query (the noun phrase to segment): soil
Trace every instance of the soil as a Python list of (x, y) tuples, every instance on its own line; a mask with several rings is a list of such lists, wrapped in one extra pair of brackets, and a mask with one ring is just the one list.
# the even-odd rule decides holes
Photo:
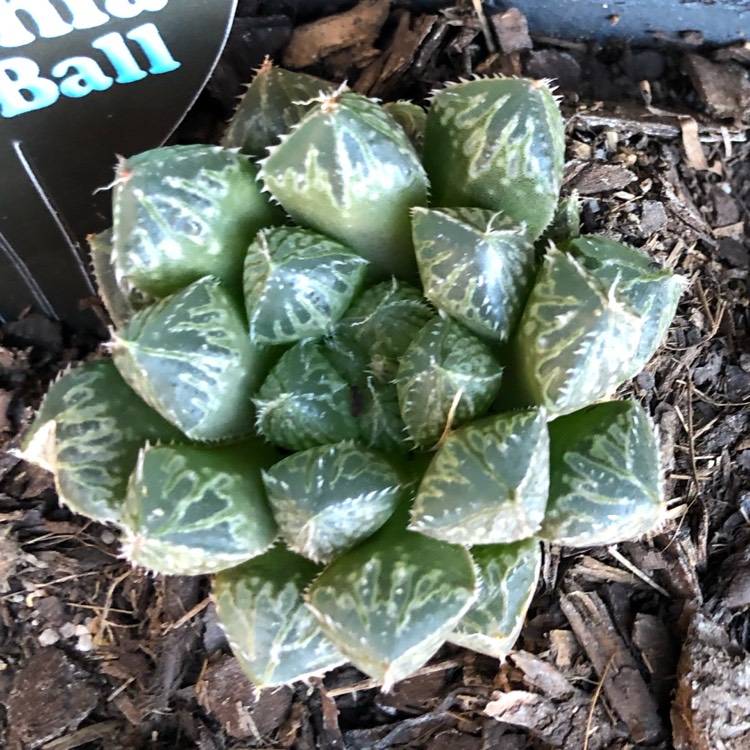
[(206, 90), (174, 141), (216, 140), (238, 92), (265, 55), (380, 97), (423, 99), (435, 85), (476, 72), (557, 77), (569, 126), (565, 192), (577, 190), (582, 199), (585, 232), (602, 232), (645, 249), (690, 281), (666, 342), (645, 370), (621, 391), (639, 400), (657, 420), (664, 457), (670, 521), (650, 540), (585, 550), (546, 548), (543, 577), (516, 650), (504, 663), (448, 646), (418, 673), (387, 694), (350, 666), (305, 685), (257, 692), (241, 673), (216, 622), (207, 579), (151, 576), (120, 561), (116, 534), (59, 508), (50, 476), (13, 456), (49, 381), (70, 364), (99, 353), (100, 343), (31, 312), (0, 328), (0, 747), (56, 750), (75, 748), (283, 748), (294, 750), (422, 748), (433, 750), (676, 748), (680, 750), (750, 749), (750, 317), (747, 286), (750, 218), (750, 54), (748, 44), (721, 49), (608, 46), (529, 37), (523, 16), (513, 11), (478, 18), (473, 4), (434, 14), (410, 14), (387, 0), (365, 0), (343, 16), (295, 17), (284, 3), (242, 1), (227, 51)]

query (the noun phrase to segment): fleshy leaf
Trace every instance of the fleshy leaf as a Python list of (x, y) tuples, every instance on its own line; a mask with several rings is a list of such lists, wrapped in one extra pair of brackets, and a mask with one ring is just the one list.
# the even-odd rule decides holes
[(307, 601), (331, 641), (360, 669), (382, 683), (387, 692), (395, 682), (408, 676), (424, 664), (437, 650), (475, 600), (477, 593), (477, 582), (473, 563), (467, 550), (404, 530), (404, 520), (398, 510), (396, 515), (375, 535), (360, 545), (344, 553), (328, 566), (312, 585), (307, 595)]
[(383, 103), (384, 109), (402, 128), (417, 152), (421, 156), (423, 152), (424, 138), (427, 114), (425, 110), (420, 106), (408, 101), (396, 101)]
[(352, 389), (330, 362), (321, 340), (306, 339), (292, 346), (279, 360), (269, 374), (254, 400), (258, 410), (257, 429), (268, 440), (289, 450), (296, 451), (358, 437), (359, 429), (355, 416)]
[(544, 514), (549, 489), (549, 445), (545, 414), (538, 409), (489, 417), (452, 432), (437, 451), (420, 485), (413, 505), (411, 529), (435, 538), (462, 545), (509, 543), (527, 538), (539, 530)]
[(261, 173), (265, 185), (296, 223), (317, 230), (346, 244), (369, 260), (374, 274), (382, 277), (415, 275), (415, 264), (409, 229), (409, 208), (427, 203), (428, 181), (419, 158), (404, 132), (376, 102), (358, 94), (337, 91), (321, 101), (263, 161)]
[(352, 387), (353, 399), (353, 410), (359, 426), (359, 441), (372, 448), (387, 453), (402, 453), (408, 451), (411, 447), (403, 420), (401, 416), (396, 385), (392, 383), (381, 383), (373, 377), (368, 377), (364, 385), (357, 384)]
[(550, 240), (558, 244), (563, 243), (580, 236), (581, 221), (580, 210), (580, 199), (578, 194), (575, 190), (573, 193), (561, 199), (556, 208), (552, 221), (545, 231), (538, 244), (545, 248)]
[(219, 621), (226, 634), (233, 652), (242, 668), (257, 688), (288, 684), (322, 674), (344, 662), (345, 658), (324, 635), (316, 619), (303, 602), (303, 594), (321, 568), (310, 561), (279, 546), (238, 567), (218, 573), (214, 580), (213, 591)]
[(51, 386), (24, 441), (22, 457), (54, 473), (58, 494), (62, 502), (72, 510), (100, 522), (120, 522), (129, 474), (135, 465), (139, 450), (146, 441), (171, 441), (183, 439), (181, 433), (145, 404), (126, 384), (110, 359), (85, 363), (68, 372)]
[(653, 423), (639, 404), (631, 401), (613, 401), (595, 405), (550, 422), (550, 490), (549, 501), (540, 536), (558, 544), (573, 546), (590, 546), (611, 544), (639, 537), (654, 530), (663, 518), (665, 509), (658, 444)]
[(577, 238), (565, 245), (565, 249), (571, 252), (589, 272), (607, 286), (614, 286), (623, 299), (627, 301), (642, 319), (640, 340), (636, 350), (629, 353), (629, 367), (626, 372), (626, 378), (632, 378), (641, 371), (661, 343), (674, 316), (679, 299), (686, 285), (685, 279), (668, 269), (656, 267), (653, 258), (645, 252), (605, 237), (589, 235)]
[(438, 318), (429, 322), (412, 341), (401, 358), (397, 381), (398, 395), (402, 415), (410, 437), (418, 447), (431, 447), (436, 443), (448, 425), (450, 415), (451, 425), (457, 427), (483, 415), (488, 410), (498, 393), (502, 377), (502, 368), (487, 345), (456, 322), (443, 318)]
[(194, 446), (148, 446), (142, 450), (130, 480), (123, 516), (123, 552), (130, 561), (159, 573), (179, 575), (196, 575), (210, 573), (237, 565), (266, 551), (276, 538), (277, 528), (267, 501), (260, 470), (273, 462), (273, 451), (258, 442), (218, 447)]
[(380, 383), (390, 383), (396, 378), (400, 358), (415, 336), (434, 315), (416, 288), (395, 279), (374, 285), (360, 295), (333, 330), (328, 346), (337, 368), (353, 382), (362, 384), (369, 375)]
[(352, 443), (339, 443), (301, 451), (282, 460), (266, 471), (263, 476), (272, 508), (283, 538), (291, 549), (317, 562), (327, 562), (343, 551), (380, 528), (391, 515), (404, 488), (401, 477), (388, 461), (373, 451)]
[(304, 338), (322, 335), (344, 314), (364, 280), (367, 262), (348, 248), (321, 235), (301, 228), (281, 227), (261, 231), (249, 248), (244, 267), (244, 289), (251, 339), (257, 343), (276, 344), (293, 342)]
[(132, 301), (120, 288), (117, 283), (112, 258), (113, 247), (112, 242), (113, 233), (110, 228), (98, 234), (88, 236), (88, 241), (92, 263), (92, 267), (99, 295), (112, 322), (116, 327), (120, 327), (128, 321), (136, 308)]
[(213, 441), (249, 434), (252, 430), (254, 418), (250, 397), (265, 372), (268, 350), (250, 343), (242, 312), (218, 280), (205, 277), (183, 290), (134, 315), (128, 325), (117, 333), (112, 344), (113, 359), (124, 378), (145, 401), (194, 440)]
[(259, 229), (270, 224), (282, 223), (283, 216), (261, 191), (256, 168), (248, 158), (233, 151), (213, 146), (190, 145), (166, 147), (145, 152), (121, 162), (118, 168), (113, 199), (114, 237), (113, 258), (118, 285), (127, 294), (134, 289), (157, 298), (166, 296), (206, 275), (218, 276), (234, 291), (241, 293), (242, 264), (248, 244)]
[(440, 206), (474, 206), (503, 212), (517, 222), (526, 224), (530, 238), (536, 239), (551, 221), (557, 202), (563, 174), (564, 144), (564, 124), (555, 99), (545, 81), (510, 78), (487, 78), (452, 84), (435, 94), (429, 107), (425, 136), (424, 159), (432, 190), (432, 204)]
[(525, 390), (531, 402), (545, 407), (550, 415), (559, 415), (569, 413), (605, 397), (628, 378), (632, 359), (640, 341), (642, 320), (618, 291), (618, 282), (606, 285), (590, 273), (575, 259), (551, 245), (523, 314), (515, 339), (516, 356), (520, 371), (518, 387)]
[(500, 213), (476, 208), (432, 209), (416, 209), (412, 213), (412, 229), (417, 261), (426, 296), (435, 306), (449, 314), (478, 335), (502, 342), (508, 339), (520, 316), (532, 282), (535, 268), (535, 253), (523, 227), (514, 223)]
[(521, 631), (527, 611), (536, 589), (541, 565), (541, 552), (539, 540), (529, 539), (517, 543), (504, 545), (483, 545), (472, 547), (471, 554), (477, 566), (481, 583), (481, 590), (478, 600), (466, 614), (449, 638), (452, 643), (503, 660), (513, 647)]
[(267, 58), (248, 87), (228, 125), (222, 141), (223, 146), (229, 148), (239, 148), (243, 153), (258, 157), (265, 156), (267, 148), (277, 144), (281, 136), (285, 135), (315, 104), (313, 99), (334, 88), (331, 84), (317, 77), (276, 67)]

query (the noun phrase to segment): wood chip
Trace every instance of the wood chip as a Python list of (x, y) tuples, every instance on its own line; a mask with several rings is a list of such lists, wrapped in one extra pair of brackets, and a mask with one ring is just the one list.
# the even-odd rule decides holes
[(568, 619), (577, 638), (603, 682), (603, 690), (613, 708), (628, 727), (634, 741), (648, 744), (655, 743), (664, 737), (664, 730), (655, 700), (649, 691), (629, 648), (617, 631), (615, 624), (600, 597), (593, 593), (575, 591), (561, 598), (561, 608)]
[(567, 188), (577, 190), (581, 196), (590, 196), (622, 189), (637, 179), (635, 173), (620, 165), (615, 165), (598, 162), (585, 162), (568, 171), (563, 183)]
[(432, 31), (438, 19), (437, 16), (423, 15), (415, 18), (406, 11), (398, 11), (395, 15), (397, 19), (397, 26), (386, 52), (378, 56), (362, 73), (353, 87), (355, 91), (375, 97), (386, 97), (390, 91), (397, 87), (404, 73), (409, 70), (418, 54), (421, 45)]
[(530, 37), (526, 18), (522, 12), (515, 8), (511, 8), (506, 11), (492, 15), (490, 20), (496, 34), (501, 51), (507, 55), (533, 48), (532, 42)]
[(388, 17), (391, 5), (390, 0), (363, 0), (358, 5), (346, 12), (328, 16), (319, 20), (297, 27), (293, 32), (282, 59), (283, 66), (294, 69), (303, 68), (317, 63), (332, 54), (347, 49), (372, 47)]
[(682, 117), (680, 120), (683, 147), (689, 164), (692, 168), (698, 171), (707, 171), (709, 167), (698, 133), (698, 125), (694, 118), (690, 117)]
[(709, 111), (719, 117), (742, 119), (746, 119), (750, 105), (750, 77), (745, 69), (733, 63), (717, 64), (695, 54), (689, 54), (684, 57), (683, 68), (690, 78), (698, 94), (704, 102)]

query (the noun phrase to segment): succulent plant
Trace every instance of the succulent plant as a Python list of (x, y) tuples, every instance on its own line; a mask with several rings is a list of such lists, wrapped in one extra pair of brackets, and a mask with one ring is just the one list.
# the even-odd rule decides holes
[(103, 298), (114, 323), (110, 359), (76, 367), (53, 385), (25, 442), (25, 455), (54, 472), (61, 498), (75, 510), (121, 527), (125, 555), (138, 564), (169, 574), (215, 573), (214, 594), (220, 619), (241, 665), (258, 686), (279, 685), (319, 674), (347, 660), (388, 686), (416, 671), (446, 640), (502, 659), (513, 646), (534, 593), (541, 563), (540, 540), (574, 546), (613, 543), (653, 531), (665, 514), (658, 446), (650, 416), (635, 402), (611, 400), (613, 391), (648, 360), (665, 334), (684, 283), (667, 270), (655, 269), (649, 254), (603, 237), (580, 235), (577, 197), (560, 197), (564, 138), (562, 117), (547, 82), (497, 78), (456, 83), (434, 94), (428, 112), (408, 102), (387, 105), (265, 64), (228, 127), (223, 147), (173, 147), (133, 157), (118, 167), (113, 236), (92, 237), (92, 255)]

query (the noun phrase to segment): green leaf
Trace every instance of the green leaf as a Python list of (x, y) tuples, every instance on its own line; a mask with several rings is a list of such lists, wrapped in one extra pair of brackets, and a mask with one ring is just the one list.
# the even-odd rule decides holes
[(276, 344), (292, 342), (326, 333), (343, 315), (364, 281), (367, 262), (348, 248), (317, 233), (295, 227), (280, 227), (261, 231), (250, 246), (245, 260), (244, 273), (245, 302), (250, 326), (250, 338), (257, 343)]
[(222, 146), (229, 148), (239, 148), (243, 153), (258, 157), (265, 156), (268, 147), (275, 145), (316, 103), (313, 99), (333, 89), (332, 84), (314, 76), (274, 67), (267, 58), (242, 97), (222, 139)]
[(339, 443), (301, 451), (282, 460), (263, 473), (269, 500), (283, 537), (291, 549), (317, 562), (328, 562), (338, 554), (374, 532), (384, 524), (393, 512), (404, 488), (401, 477), (391, 463), (373, 451), (352, 443)]
[(550, 415), (560, 415), (572, 412), (605, 397), (628, 378), (632, 359), (641, 337), (642, 319), (619, 293), (617, 284), (606, 285), (590, 273), (574, 258), (561, 252), (551, 245), (525, 308), (515, 339), (515, 351), (520, 375), (516, 385), (525, 391), (531, 402), (545, 407)]
[(563, 174), (564, 146), (564, 124), (557, 104), (546, 82), (512, 78), (487, 78), (452, 84), (434, 95), (429, 108), (425, 136), (424, 160), (432, 190), (432, 204), (440, 206), (473, 206), (502, 212), (519, 223), (525, 223), (530, 237), (536, 240), (551, 221), (556, 207)]
[(109, 229), (95, 235), (91, 235), (87, 238), (89, 245), (93, 271), (99, 295), (112, 322), (117, 327), (121, 327), (129, 320), (135, 309), (143, 305), (138, 305), (121, 290), (117, 283), (112, 258), (113, 249), (112, 242), (113, 231)]
[(394, 683), (409, 676), (433, 655), (476, 599), (477, 581), (471, 557), (465, 549), (406, 531), (399, 513), (370, 539), (343, 554), (324, 570), (312, 585), (307, 595), (307, 601), (331, 641), (360, 669), (383, 683), (383, 689), (388, 692)]
[(218, 447), (192, 446), (148, 446), (142, 450), (129, 483), (123, 518), (123, 552), (130, 561), (159, 573), (179, 575), (200, 575), (235, 566), (266, 551), (276, 538), (277, 528), (267, 501), (260, 470), (273, 462), (274, 454), (267, 447), (257, 442)]
[(573, 546), (592, 546), (610, 544), (637, 538), (654, 530), (664, 517), (665, 506), (658, 444), (653, 423), (638, 403), (629, 401), (613, 401), (595, 405), (553, 421), (549, 424), (551, 460), (549, 504), (539, 536), (558, 544)]
[(100, 522), (120, 522), (129, 474), (135, 465), (139, 450), (146, 441), (170, 441), (182, 439), (182, 435), (149, 407), (128, 387), (110, 360), (83, 363), (65, 374), (51, 386), (22, 445), (22, 458), (53, 472), (60, 501), (74, 511)]
[(322, 100), (271, 152), (262, 164), (261, 176), (267, 188), (280, 203), (296, 223), (319, 231), (346, 244), (371, 262), (373, 273), (380, 277), (415, 275), (415, 264), (409, 229), (409, 208), (427, 203), (428, 182), (419, 158), (404, 132), (376, 102), (358, 94), (336, 92)]
[(687, 283), (683, 277), (676, 275), (669, 269), (659, 268), (647, 253), (605, 237), (586, 235), (573, 240), (565, 246), (585, 267), (590, 273), (606, 285), (615, 288), (618, 294), (629, 303), (642, 320), (640, 340), (635, 351), (629, 352), (629, 366), (626, 372), (626, 378), (630, 378), (639, 373), (660, 345), (674, 316), (679, 299)]
[(482, 586), (478, 600), (464, 616), (449, 639), (454, 644), (503, 660), (515, 644), (522, 629), (527, 611), (535, 592), (541, 565), (541, 551), (539, 541), (534, 538), (515, 543), (504, 545), (484, 545), (472, 547), (471, 554), (477, 566)]
[(214, 579), (213, 594), (220, 623), (226, 634), (233, 652), (240, 665), (257, 688), (262, 688), (288, 684), (322, 674), (344, 662), (345, 658), (324, 635), (315, 617), (304, 604), (303, 593), (320, 569), (314, 563), (279, 546), (236, 568), (220, 572)]
[(408, 101), (396, 101), (394, 102), (387, 102), (382, 105), (384, 110), (400, 125), (414, 147), (415, 151), (421, 156), (423, 152), (424, 138), (427, 114), (424, 108)]
[(538, 531), (544, 516), (549, 484), (549, 446), (545, 414), (540, 409), (489, 417), (452, 432), (436, 453), (419, 487), (413, 506), (411, 529), (438, 539), (464, 545), (506, 543), (525, 539)]
[(359, 296), (333, 330), (327, 346), (337, 367), (351, 382), (363, 385), (370, 375), (379, 383), (391, 383), (397, 375), (400, 357), (417, 334), (434, 315), (417, 288), (394, 279), (372, 286)]
[(290, 450), (295, 451), (358, 437), (359, 429), (353, 407), (353, 393), (349, 383), (343, 379), (326, 356), (326, 351), (321, 340), (305, 339), (291, 347), (278, 361), (262, 385), (254, 401), (257, 408), (257, 430), (269, 441)]
[(471, 421), (488, 410), (499, 391), (502, 377), (502, 368), (491, 350), (478, 338), (455, 322), (443, 317), (431, 321), (417, 334), (402, 356), (398, 372), (397, 387), (402, 415), (410, 437), (418, 447), (432, 447), (442, 435), (450, 420), (452, 426), (456, 427)]
[(251, 344), (242, 312), (218, 280), (205, 277), (183, 290), (134, 315), (128, 325), (115, 335), (112, 345), (113, 358), (123, 377), (144, 400), (192, 439), (202, 441), (220, 440), (248, 434), (252, 431), (254, 416), (250, 398), (264, 374), (269, 353), (267, 349)]
[(256, 168), (247, 158), (235, 152), (213, 146), (191, 145), (167, 147), (148, 151), (121, 162), (118, 168), (113, 199), (114, 237), (113, 258), (118, 285), (128, 294), (132, 289), (157, 298), (171, 294), (202, 277), (209, 275), (221, 278), (233, 292), (241, 294), (242, 265), (247, 246), (259, 229), (270, 224), (282, 223), (283, 217), (261, 192)]
[(561, 199), (556, 208), (552, 221), (538, 242), (538, 246), (545, 248), (550, 240), (559, 244), (580, 236), (581, 221), (580, 210), (580, 199), (578, 194), (575, 190), (571, 195)]
[(534, 249), (527, 237), (524, 229), (497, 212), (474, 208), (436, 209), (429, 210), (417, 208), (412, 213), (412, 229), (417, 261), (426, 296), (435, 306), (452, 316), (476, 334), (501, 342), (506, 341), (519, 319), (533, 279), (535, 267)]

